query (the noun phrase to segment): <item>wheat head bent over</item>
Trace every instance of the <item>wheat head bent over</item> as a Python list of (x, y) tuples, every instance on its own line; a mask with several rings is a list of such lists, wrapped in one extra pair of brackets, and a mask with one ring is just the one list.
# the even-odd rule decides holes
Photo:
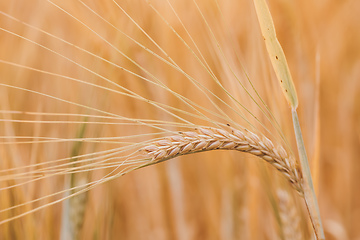
[(235, 150), (252, 154), (263, 159), (272, 165), (284, 175), (290, 182), (293, 187), (302, 195), (303, 191), (301, 184), (301, 172), (294, 158), (290, 156), (282, 147), (275, 148), (272, 142), (265, 137), (260, 138), (255, 134), (247, 130), (243, 131), (232, 129), (231, 132), (218, 128), (200, 127), (195, 129), (195, 131), (181, 132), (177, 135), (170, 136), (163, 139), (152, 142), (140, 150), (145, 153), (151, 158), (153, 162), (160, 162), (177, 156), (194, 153), (219, 149), (222, 150)]

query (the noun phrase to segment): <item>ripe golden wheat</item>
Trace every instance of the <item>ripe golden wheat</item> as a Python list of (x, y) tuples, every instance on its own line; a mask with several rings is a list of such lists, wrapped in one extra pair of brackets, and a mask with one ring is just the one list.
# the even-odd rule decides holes
[(163, 161), (177, 156), (194, 153), (219, 149), (224, 150), (235, 150), (251, 154), (263, 159), (272, 165), (285, 176), (296, 190), (302, 195), (303, 193), (301, 182), (301, 172), (294, 158), (289, 156), (283, 147), (274, 147), (273, 143), (268, 138), (264, 137), (261, 139), (255, 134), (247, 130), (243, 131), (233, 129), (229, 132), (225, 130), (217, 128), (208, 128), (200, 127), (195, 131), (181, 132), (177, 135), (171, 136), (151, 143), (147, 146), (141, 149), (152, 157), (152, 161), (157, 162)]
[[(285, 239), (287, 226), (283, 221), (301, 221), (293, 229), (300, 232), (305, 240), (311, 234), (306, 224), (307, 219), (298, 205), (304, 201), (289, 201), (274, 193), (279, 186), (289, 194), (287, 180), (302, 198), (306, 195), (306, 173), (297, 158), (287, 105), (276, 82), (270, 63), (282, 59), (277, 52), (268, 60), (252, 1), (157, 1), (130, 1), (112, 0), (99, 2), (91, 0), (70, 1), (58, 0), (30, 1), (19, 5), (16, 0), (0, 4), (0, 37), (3, 49), (0, 54), (1, 121), (0, 136), (4, 139), (0, 147), (1, 168), (0, 179), (2, 193), (0, 199), (0, 238), (24, 238), (23, 234), (28, 235), (32, 221), (47, 230), (48, 220), (66, 219), (64, 212), (65, 200), (69, 200), (68, 218), (79, 236), (88, 239), (92, 237), (90, 229), (104, 239), (111, 231), (127, 239), (206, 239), (211, 237), (225, 239), (262, 239), (269, 236)], [(289, 12), (289, 16), (279, 12), (285, 5), (294, 11), (297, 7), (270, 0), (281, 42), (289, 59), (302, 108), (299, 114), (303, 123), (307, 147), (311, 146), (312, 125), (308, 120), (313, 98), (304, 96), (304, 86), (311, 86), (314, 50), (310, 35), (292, 21), (285, 21), (288, 25), (282, 25), (281, 17), (288, 20), (290, 15), (302, 22), (306, 8), (300, 4), (304, 11)], [(308, 37), (309, 44), (299, 47), (304, 55), (297, 64), (293, 57), (297, 56), (289, 29)], [(209, 206), (200, 209), (196, 216), (192, 214), (198, 192), (193, 182), (199, 183)], [(183, 155), (188, 159), (195, 159), (192, 153), (199, 153), (198, 157), (206, 157), (207, 161), (172, 161), (163, 165), (157, 164)], [(157, 165), (108, 184), (103, 183), (148, 165)], [(86, 181), (65, 185), (67, 178), (77, 178), (82, 174), (88, 174)], [(315, 177), (323, 192), (346, 191), (328, 186)], [(54, 238), (59, 233), (61, 224), (54, 223), (54, 233), (46, 233), (42, 239)], [(267, 166), (262, 165), (263, 161), (230, 161), (235, 157), (265, 160)], [(320, 51), (323, 63), (333, 58)], [(189, 234), (185, 238), (175, 237), (177, 232)], [(202, 182), (210, 178), (216, 180), (207, 186)], [(287, 93), (289, 89), (280, 78), (280, 83)], [(282, 213), (288, 212), (289, 220), (283, 220)], [(296, 205), (297, 212), (291, 211), (290, 203)], [(326, 213), (326, 206), (322, 202), (320, 210)], [(306, 29), (315, 32), (316, 24)], [(319, 36), (329, 39), (321, 30)], [(147, 187), (149, 182), (158, 192)], [(310, 11), (308, 19), (315, 23)], [(34, 226), (34, 237), (39, 234)], [(101, 223), (92, 220), (101, 218)]]

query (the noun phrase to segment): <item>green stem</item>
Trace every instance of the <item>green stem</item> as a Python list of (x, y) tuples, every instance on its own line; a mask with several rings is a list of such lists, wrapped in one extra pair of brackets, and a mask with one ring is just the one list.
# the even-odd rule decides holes
[(292, 109), (292, 114), (293, 122), (298, 149), (299, 155), (303, 176), (303, 181), (302, 183), (304, 191), (304, 195), (306, 204), (317, 239), (324, 240), (325, 238), (323, 227), (321, 222), (320, 213), (317, 200), (314, 189), (310, 170), (309, 166), (306, 152), (302, 135), (298, 117), (296, 109)]

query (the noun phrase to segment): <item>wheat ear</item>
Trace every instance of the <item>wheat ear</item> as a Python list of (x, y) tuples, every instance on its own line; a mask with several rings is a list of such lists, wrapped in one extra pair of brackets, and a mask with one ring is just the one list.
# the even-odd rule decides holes
[(195, 131), (179, 132), (179, 134), (164, 138), (150, 143), (140, 150), (148, 155), (154, 163), (157, 162), (164, 161), (177, 156), (193, 153), (219, 149), (220, 150), (235, 150), (252, 154), (263, 159), (272, 165), (284, 175), (290, 182), (295, 189), (302, 195), (303, 191), (301, 184), (301, 173), (294, 158), (290, 156), (282, 147), (275, 148), (273, 144), (268, 138), (264, 137), (261, 139), (255, 134), (247, 130), (242, 131), (234, 129), (230, 132), (223, 129), (199, 127)]
[(281, 227), (283, 234), (284, 239), (289, 240), (302, 240), (303, 238), (302, 232), (301, 229), (300, 217), (296, 208), (294, 202), (288, 192), (287, 192), (283, 190), (279, 190), (277, 191), (277, 195), (279, 202), (279, 211), (281, 222), (282, 227)]

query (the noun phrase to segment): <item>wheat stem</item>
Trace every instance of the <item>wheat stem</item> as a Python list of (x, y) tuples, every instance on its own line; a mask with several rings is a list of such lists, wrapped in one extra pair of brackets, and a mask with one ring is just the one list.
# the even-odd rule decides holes
[(284, 52), (276, 36), (275, 28), (270, 11), (265, 0), (254, 0), (256, 10), (261, 30), (272, 65), (285, 97), (292, 109), (293, 122), (299, 154), (299, 158), (301, 163), (302, 171), (304, 174), (303, 182), (304, 196), (311, 220), (317, 239), (325, 239), (321, 221), (319, 209), (312, 181), (312, 179), (303, 140), (296, 110), (298, 106), (298, 100), (296, 91), (286, 59)]

